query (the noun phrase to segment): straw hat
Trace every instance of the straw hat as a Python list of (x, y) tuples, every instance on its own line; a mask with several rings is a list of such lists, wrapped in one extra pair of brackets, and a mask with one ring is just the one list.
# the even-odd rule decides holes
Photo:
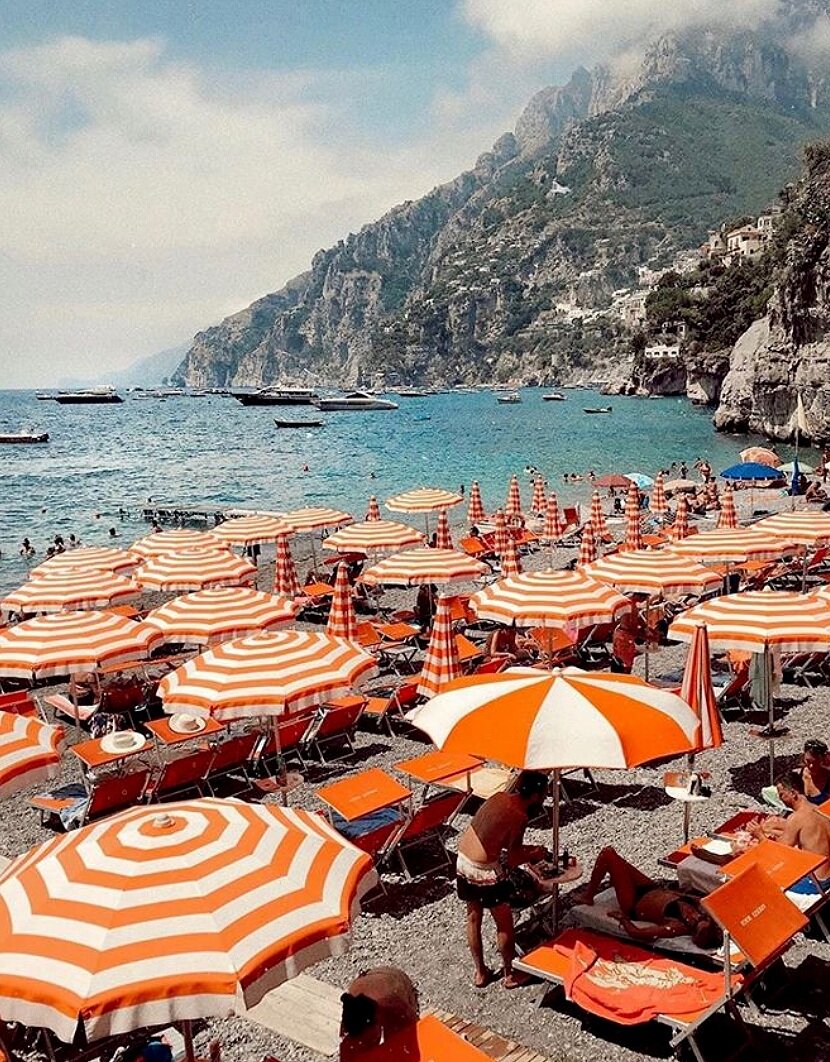
[(205, 720), (200, 717), (185, 713), (179, 713), (171, 716), (169, 722), (170, 729), (175, 733), (184, 735), (187, 734), (197, 734), (205, 729)]
[(112, 754), (119, 754), (132, 752), (144, 747), (147, 739), (141, 734), (134, 731), (120, 731), (105, 735), (101, 740), (101, 748), (106, 752)]

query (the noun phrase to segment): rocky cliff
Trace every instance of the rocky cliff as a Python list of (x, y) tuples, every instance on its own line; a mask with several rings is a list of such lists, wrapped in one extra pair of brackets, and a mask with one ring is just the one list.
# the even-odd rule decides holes
[(388, 382), (437, 383), (485, 380), (541, 382), (618, 374), (627, 342), (611, 319), (602, 315), (616, 289), (633, 284), (641, 263), (666, 264), (676, 249), (693, 244), (723, 218), (761, 208), (796, 169), (800, 145), (830, 129), (830, 109), (823, 81), (784, 45), (780, 25), (733, 33), (698, 31), (663, 37), (646, 49), (640, 67), (620, 78), (609, 66), (577, 71), (567, 86), (542, 90), (529, 104), (515, 126), (466, 173), (415, 202), (405, 203), (314, 258), (310, 270), (241, 312), (198, 334), (177, 373), (179, 381), (196, 386), (255, 385), (310, 378), (321, 383), (352, 385), (382, 374)]

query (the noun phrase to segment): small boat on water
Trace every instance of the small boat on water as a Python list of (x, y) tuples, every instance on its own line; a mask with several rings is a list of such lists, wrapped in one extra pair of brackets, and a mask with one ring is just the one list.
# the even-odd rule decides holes
[(566, 396), (558, 392), (551, 392), (553, 393), (546, 394), (542, 396), (543, 401), (549, 402), (554, 401), (560, 402), (563, 401), (567, 401)]
[(515, 404), (523, 402), (521, 396), (517, 391), (512, 391), (506, 394), (497, 396), (497, 402), (504, 404)]
[(318, 396), (313, 389), (289, 387), (267, 387), (254, 392), (233, 392), (233, 397), (244, 406), (285, 405), (310, 405), (316, 402)]
[(583, 411), (587, 414), (608, 414), (612, 413), (612, 409), (611, 405), (606, 407), (584, 407)]
[(0, 434), (0, 444), (42, 444), (49, 442), (49, 433), (40, 433), (22, 432), (20, 433)]
[(277, 428), (283, 429), (298, 428), (319, 428), (324, 426), (324, 420), (320, 419), (284, 419), (274, 418), (274, 422)]
[(362, 391), (354, 391), (341, 396), (317, 399), (316, 405), (322, 411), (361, 411), (384, 410), (395, 410), (399, 408), (398, 404), (390, 400), (374, 396)]
[(398, 396), (402, 398), (421, 398), (426, 397), (430, 392), (414, 388), (409, 389), (401, 389), (397, 391)]
[(119, 404), (125, 400), (113, 388), (103, 387), (76, 391), (60, 391), (55, 396), (55, 401), (61, 404)]
[(51, 401), (55, 400), (55, 394), (50, 392), (45, 392), (39, 391), (34, 395), (38, 401)]

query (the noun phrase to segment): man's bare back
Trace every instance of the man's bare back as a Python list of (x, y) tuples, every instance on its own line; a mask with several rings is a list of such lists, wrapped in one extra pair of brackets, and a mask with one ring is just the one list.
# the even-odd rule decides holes
[(510, 849), (520, 841), (527, 823), (527, 813), (520, 796), (512, 793), (497, 793), (486, 800), (476, 813), (459, 841), (458, 851), (472, 861), (483, 864), (497, 862), (505, 849)]
[(819, 855), (826, 856), (825, 860), (816, 870), (817, 877), (822, 880), (830, 878), (830, 820), (810, 804), (806, 804), (797, 808), (787, 820), (781, 836), (782, 842)]

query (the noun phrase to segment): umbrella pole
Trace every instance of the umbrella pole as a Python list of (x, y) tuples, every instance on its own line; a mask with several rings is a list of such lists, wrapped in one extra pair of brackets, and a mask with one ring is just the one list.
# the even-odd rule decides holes
[(768, 703), (769, 750), (770, 784), (774, 784), (775, 776), (775, 731), (772, 664), (769, 645), (765, 643), (764, 654), (764, 669), (766, 681), (766, 691)]
[(184, 1041), (186, 1062), (196, 1062), (195, 1050), (193, 1040), (192, 1024), (190, 1020), (182, 1021), (182, 1033)]
[[(552, 821), (552, 845), (553, 859), (558, 875), (559, 871), (560, 816), (560, 769), (555, 769), (552, 774), (553, 794)], [(552, 927), (554, 935), (558, 929), (559, 903), (559, 883), (553, 885), (552, 904)]]
[(315, 537), (313, 531), (310, 536), (311, 540), (312, 563), (314, 572), (316, 573), (317, 569), (316, 553), (315, 546)]

